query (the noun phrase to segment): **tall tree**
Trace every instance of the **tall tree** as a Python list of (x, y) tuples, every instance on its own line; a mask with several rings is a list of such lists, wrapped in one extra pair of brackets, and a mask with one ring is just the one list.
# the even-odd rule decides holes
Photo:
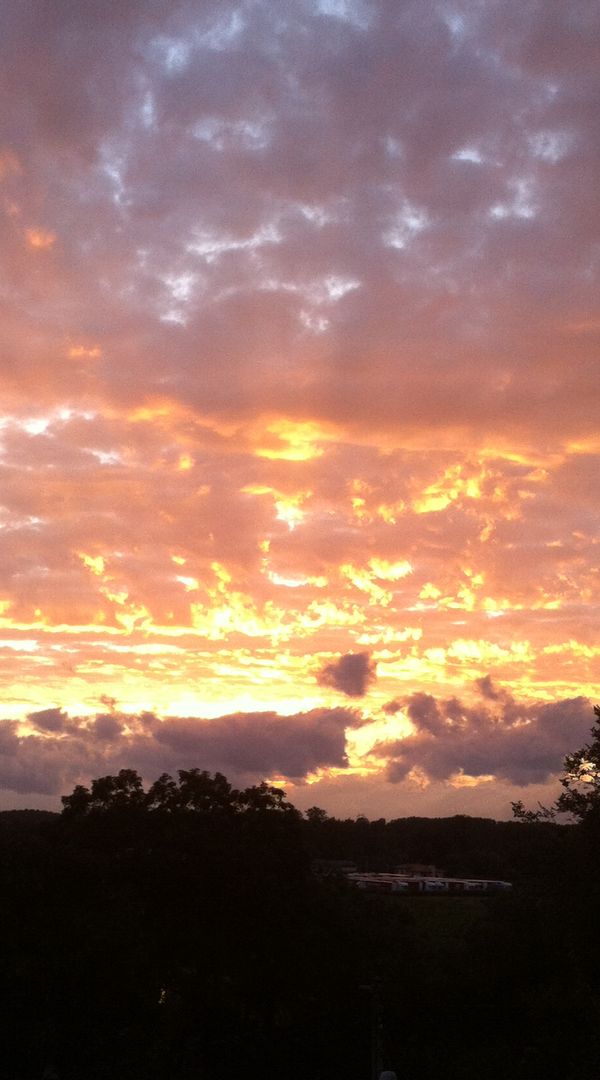
[(569, 755), (565, 759), (560, 783), (563, 789), (559, 796), (550, 807), (541, 806), (535, 811), (527, 809), (522, 801), (512, 802), (513, 814), (518, 820), (530, 822), (555, 819), (557, 815), (567, 814), (578, 823), (600, 822), (600, 705), (595, 705), (594, 710), (596, 720), (591, 729), (591, 740), (580, 749)]

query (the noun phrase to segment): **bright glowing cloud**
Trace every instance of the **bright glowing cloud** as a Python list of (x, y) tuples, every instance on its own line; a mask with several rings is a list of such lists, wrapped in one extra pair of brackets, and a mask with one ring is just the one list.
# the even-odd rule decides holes
[[(355, 0), (260, 0), (250, 5), (124, 3), (111, 20), (90, 17), (85, 5), (55, 3), (40, 20), (30, 6), (9, 0), (2, 42), (5, 114), (16, 118), (0, 145), (0, 222), (3, 277), (0, 364), (0, 645), (8, 742), (0, 744), (0, 778), (11, 790), (52, 792), (88, 770), (140, 762), (206, 766), (233, 761), (234, 734), (254, 749), (255, 772), (291, 777), (298, 799), (310, 779), (311, 799), (347, 812), (435, 812), (438, 805), (506, 813), (521, 784), (544, 784), (584, 727), (582, 698), (596, 699), (600, 685), (598, 475), (598, 240), (597, 15), (588, 3), (443, 6)], [(478, 681), (492, 676), (505, 688), (499, 730)], [(164, 737), (134, 739), (144, 711), (153, 713)], [(56, 741), (70, 764), (57, 774), (46, 755)], [(116, 703), (111, 723), (95, 722), (103, 697)], [(39, 767), (49, 769), (47, 786), (30, 787)], [(527, 736), (513, 718), (511, 701), (519, 704)], [(435, 736), (417, 724), (441, 716)]]
[(31, 249), (46, 250), (53, 247), (57, 239), (56, 234), (49, 230), (37, 228), (30, 228), (25, 231), (26, 242)]

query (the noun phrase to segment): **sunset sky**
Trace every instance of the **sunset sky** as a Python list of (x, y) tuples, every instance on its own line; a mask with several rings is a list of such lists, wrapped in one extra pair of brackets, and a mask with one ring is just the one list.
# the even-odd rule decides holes
[(553, 798), (562, 757), (585, 741), (600, 694), (600, 497), (600, 20), (596, 0), (195, 0), (4, 1), (0, 18), (2, 125), (0, 144), (1, 313), (0, 806), (59, 806), (58, 794), (126, 765), (150, 779), (181, 767), (219, 769), (235, 782), (282, 781), (296, 806), (319, 805), (340, 816), (474, 813), (509, 817), (511, 798)]

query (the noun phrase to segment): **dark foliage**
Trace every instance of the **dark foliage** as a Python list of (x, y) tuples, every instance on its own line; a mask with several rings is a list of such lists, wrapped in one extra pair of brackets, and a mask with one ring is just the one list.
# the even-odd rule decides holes
[(154, 782), (148, 792), (144, 791), (141, 778), (135, 770), (122, 768), (116, 776), (105, 776), (94, 780), (90, 789), (78, 784), (70, 796), (62, 796), (63, 814), (71, 818), (81, 818), (91, 814), (126, 810), (151, 811), (171, 814), (189, 811), (222, 815), (264, 811), (278, 811), (297, 817), (298, 813), (292, 805), (285, 800), (285, 794), (278, 788), (263, 782), (240, 791), (233, 789), (224, 775), (218, 771), (212, 776), (207, 770), (192, 769), (178, 771), (178, 782), (165, 772)]
[[(578, 828), (549, 823), (498, 823), (482, 819), (335, 820), (315, 807), (303, 818), (277, 789), (264, 784), (236, 792), (223, 776), (192, 769), (158, 779), (147, 792), (132, 770), (99, 779), (65, 797), (63, 815), (0, 814), (0, 854), (3, 866), (1, 971), (6, 991), (1, 1077), (36, 1080), (53, 1068), (61, 1079), (170, 1080), (276, 1077), (280, 1080), (368, 1080), (373, 1027), (381, 1031), (381, 1061), (403, 1076), (441, 1075), (450, 1080), (469, 1080), (481, 1074), (492, 1080), (591, 1080), (598, 1075), (599, 965), (587, 963), (598, 897), (581, 887), (582, 858), (591, 858)], [(401, 861), (435, 862), (450, 873), (509, 878), (515, 881), (514, 895), (491, 897), (402, 897), (361, 894), (341, 879), (318, 880), (310, 870), (314, 859), (351, 859), (363, 868), (386, 869)]]
[(529, 822), (555, 820), (562, 815), (566, 815), (573, 820), (585, 824), (595, 826), (600, 818), (600, 706), (594, 706), (596, 720), (591, 730), (592, 739), (580, 749), (565, 758), (563, 773), (560, 782), (563, 789), (551, 807), (540, 806), (538, 810), (527, 809), (521, 800), (512, 804), (514, 816), (517, 820)]

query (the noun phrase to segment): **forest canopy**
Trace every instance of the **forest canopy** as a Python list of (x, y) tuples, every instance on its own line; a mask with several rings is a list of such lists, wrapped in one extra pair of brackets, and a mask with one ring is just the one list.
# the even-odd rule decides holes
[(121, 769), (117, 775), (109, 775), (93, 780), (89, 789), (82, 785), (77, 785), (71, 794), (62, 797), (63, 815), (75, 817), (95, 812), (128, 808), (168, 812), (193, 811), (230, 814), (266, 811), (275, 811), (291, 814), (298, 814), (286, 798), (282, 789), (264, 782), (239, 790), (234, 788), (222, 773), (191, 768), (187, 770), (178, 770), (178, 782), (165, 772), (145, 792), (141, 776), (134, 769)]

